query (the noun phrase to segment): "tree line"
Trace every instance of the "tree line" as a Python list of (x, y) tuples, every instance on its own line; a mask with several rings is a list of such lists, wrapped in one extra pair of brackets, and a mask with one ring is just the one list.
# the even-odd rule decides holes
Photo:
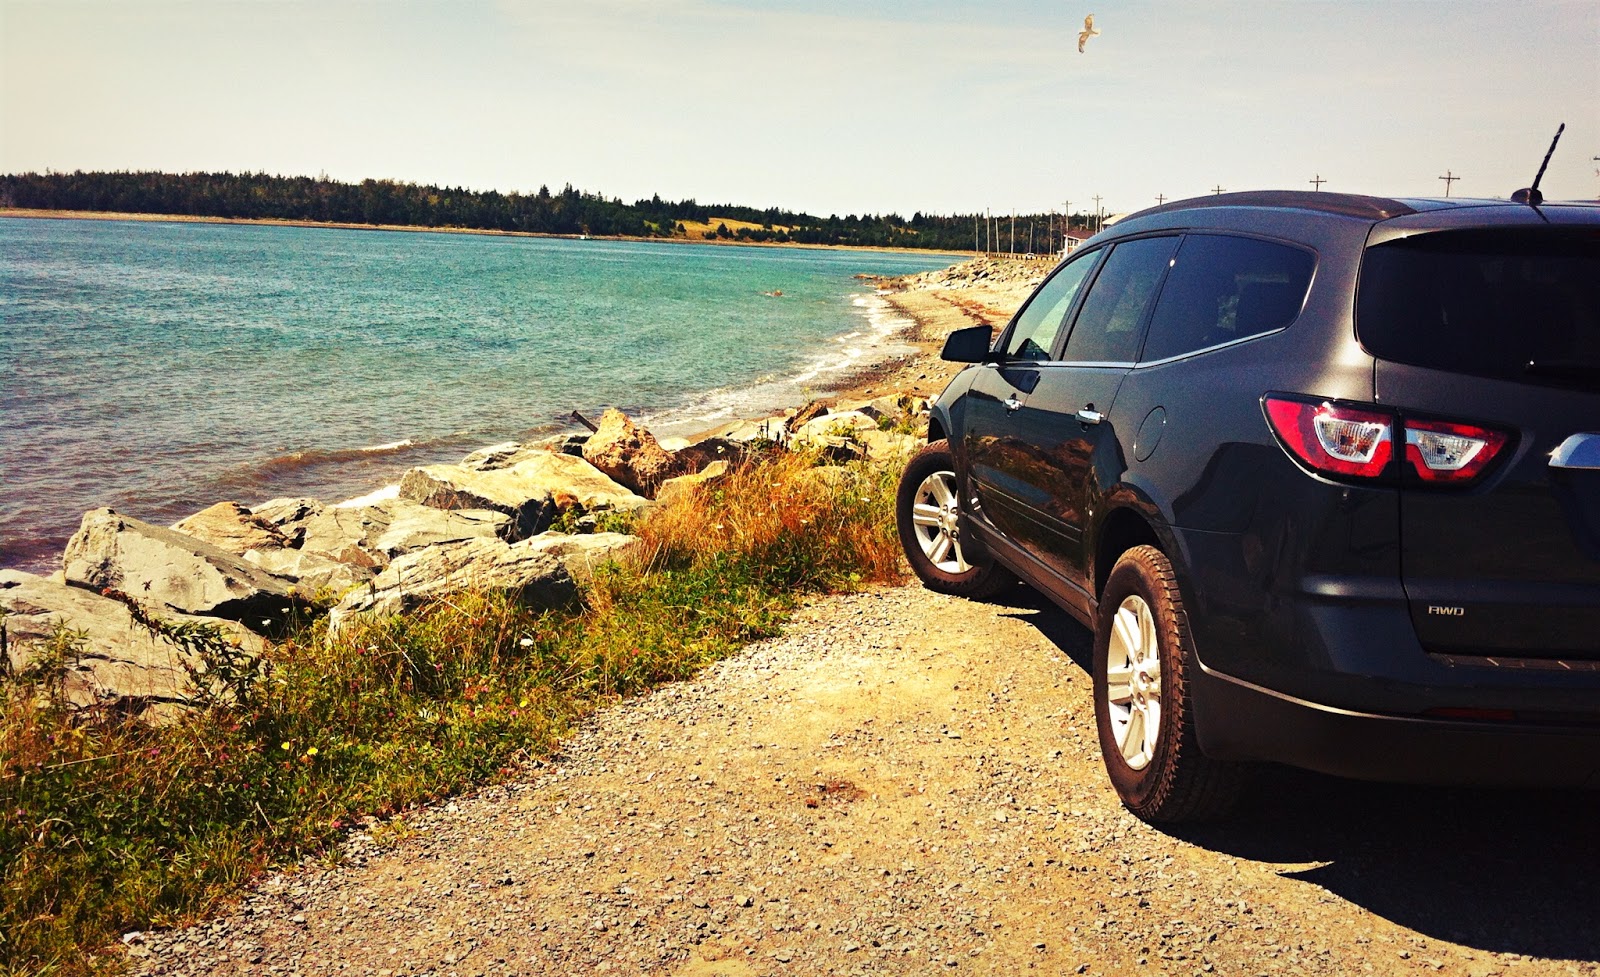
[[(689, 235), (684, 223), (723, 222), (701, 236), (744, 241), (915, 248), (952, 251), (973, 249), (980, 217), (914, 214), (909, 220), (895, 214), (820, 217), (777, 208), (664, 200), (658, 195), (630, 203), (566, 186), (555, 194), (543, 185), (535, 194), (481, 191), (369, 179), (357, 184), (318, 178), (246, 173), (83, 172), (0, 174), (0, 207), (93, 211), (239, 219), (275, 219), (330, 223), (369, 224), (573, 235), (681, 238)], [(1037, 251), (1049, 251), (1059, 246), (1059, 227), (1054, 232), (1055, 247), (1046, 246), (1052, 216), (1018, 217), (1040, 229)], [(725, 221), (747, 224), (730, 231)]]

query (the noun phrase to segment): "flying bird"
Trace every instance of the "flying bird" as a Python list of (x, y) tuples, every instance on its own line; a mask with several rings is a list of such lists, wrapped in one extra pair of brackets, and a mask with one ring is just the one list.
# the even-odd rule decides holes
[(1101, 32), (1094, 28), (1094, 15), (1090, 14), (1085, 17), (1084, 24), (1084, 28), (1078, 36), (1078, 49), (1080, 53), (1084, 53), (1086, 41), (1092, 36), (1098, 36)]

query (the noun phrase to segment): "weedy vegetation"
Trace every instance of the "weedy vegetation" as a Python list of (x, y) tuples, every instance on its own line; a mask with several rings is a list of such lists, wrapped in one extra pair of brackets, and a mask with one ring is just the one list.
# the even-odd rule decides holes
[(110, 948), (121, 931), (174, 925), (212, 908), (263, 869), (309, 857), (337, 857), (338, 839), (355, 826), (394, 837), (405, 834), (399, 812), (417, 804), (515, 774), (523, 763), (549, 752), (575, 721), (610, 701), (686, 676), (756, 639), (774, 634), (803, 596), (898, 581), (903, 571), (891, 513), (897, 472), (864, 465), (819, 468), (813, 455), (779, 453), (645, 515), (632, 528), (640, 540), (621, 557), (584, 573), (578, 606), (537, 614), (496, 593), (462, 593), (409, 617), (350, 624), (330, 638), (324, 622), (308, 623), (258, 657), (243, 655), (216, 635), (146, 622), (194, 654), (194, 709), (162, 725), (70, 708), (61, 685), (83, 641), (64, 625), (47, 647), (29, 649), (28, 665), (0, 676), (0, 974), (114, 974), (123, 962)]

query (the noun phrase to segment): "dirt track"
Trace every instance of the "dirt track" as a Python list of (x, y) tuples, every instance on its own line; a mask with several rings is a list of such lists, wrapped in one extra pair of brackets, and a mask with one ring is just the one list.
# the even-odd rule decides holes
[(1228, 825), (1170, 835), (1143, 825), (1120, 809), (1100, 770), (1089, 705), (1088, 633), (1020, 588), (1013, 605), (975, 604), (908, 587), (817, 601), (783, 638), (763, 643), (687, 682), (608, 710), (591, 722), (560, 757), (521, 780), (411, 817), (381, 845), (358, 836), (339, 867), (312, 866), (267, 880), (229, 915), (186, 932), (131, 937), (131, 970), (149, 974), (661, 974), (670, 975), (1011, 973), (1600, 975), (1600, 848), (1596, 796), (1379, 788), (1281, 772), (1261, 779), (1243, 817)]

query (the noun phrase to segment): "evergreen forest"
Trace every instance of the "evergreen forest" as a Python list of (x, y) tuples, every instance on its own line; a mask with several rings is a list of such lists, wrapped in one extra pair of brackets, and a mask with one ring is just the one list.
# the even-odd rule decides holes
[[(370, 179), (355, 185), (323, 178), (277, 176), (259, 173), (88, 172), (0, 174), (0, 207), (166, 215), (229, 219), (263, 219), (572, 235), (678, 238), (698, 237), (757, 242), (896, 247), (938, 250), (1051, 251), (1061, 248), (1061, 216), (1033, 215), (999, 218), (982, 233), (983, 219), (976, 215), (939, 216), (916, 213), (909, 220), (897, 214), (818, 217), (777, 208), (662, 200), (659, 195), (630, 203), (566, 186), (556, 194), (543, 186), (534, 194), (479, 191)], [(684, 222), (709, 226), (691, 233)]]

